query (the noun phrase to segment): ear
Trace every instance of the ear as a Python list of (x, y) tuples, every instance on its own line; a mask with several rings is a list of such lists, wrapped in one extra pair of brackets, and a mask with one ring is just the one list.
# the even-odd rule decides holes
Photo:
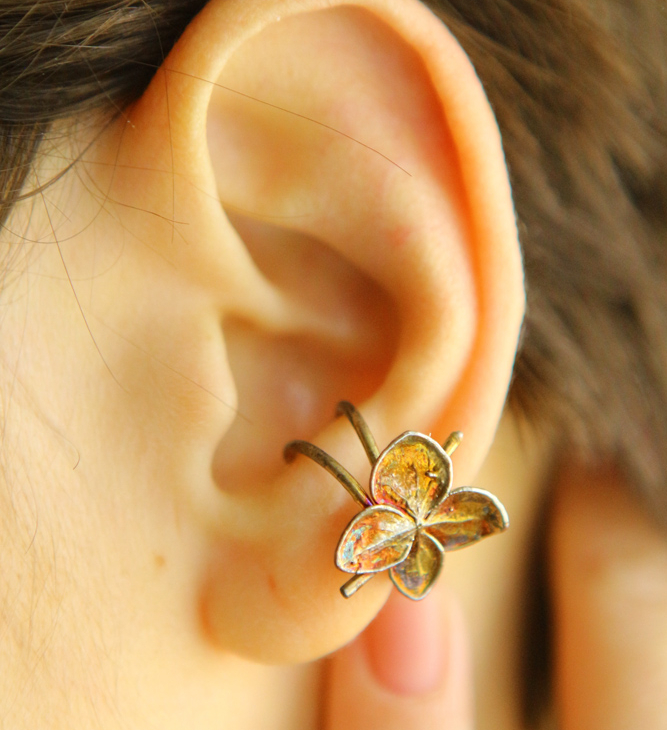
[[(356, 508), (344, 490), (325, 472), (303, 458), (286, 468), (281, 461), (282, 445), (295, 437), (314, 441), (363, 480), (369, 468), (350, 424), (332, 421), (336, 401), (355, 400), (382, 447), (405, 429), (430, 431), (440, 440), (457, 428), (467, 436), (455, 459), (456, 484), (471, 481), (491, 442), (505, 401), (523, 310), (522, 272), (510, 191), (498, 131), (483, 90), (465, 54), (441, 22), (417, 1), (369, 0), (340, 3), (327, 0), (274, 0), (250, 5), (244, 0), (213, 0), (187, 29), (141, 99), (98, 143), (96, 155), (114, 171), (90, 173), (118, 209), (124, 228), (147, 245), (141, 249), (143, 285), (131, 294), (157, 300), (178, 341), (198, 352), (197, 336), (220, 350), (214, 374), (192, 354), (186, 357), (192, 382), (207, 386), (172, 403), (173, 442), (162, 446), (183, 459), (175, 488), (205, 538), (200, 606), (210, 636), (227, 649), (261, 661), (303, 661), (319, 656), (345, 643), (371, 620), (387, 596), (389, 582), (378, 578), (346, 602), (337, 591), (346, 578), (332, 566), (337, 539)], [(185, 445), (178, 437), (196, 421), (198, 437)], [(200, 324), (192, 325), (184, 313), (199, 312)]]

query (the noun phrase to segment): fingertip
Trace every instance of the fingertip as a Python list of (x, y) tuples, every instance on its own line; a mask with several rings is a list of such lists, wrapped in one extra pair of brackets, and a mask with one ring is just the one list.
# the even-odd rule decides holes
[(468, 644), (462, 612), (457, 600), (444, 590), (419, 602), (413, 602), (397, 594), (392, 595), (378, 616), (363, 634), (333, 657), (330, 675), (329, 700), (329, 729), (334, 730), (348, 730), (381, 728), (388, 730), (409, 727), (446, 727), (450, 730), (466, 730), (472, 727), (472, 698)]
[(361, 637), (369, 666), (378, 683), (389, 691), (401, 695), (420, 695), (436, 691), (443, 681), (449, 638), (443, 624), (441, 608), (435, 599), (414, 602), (394, 592), (390, 597), (383, 609)]

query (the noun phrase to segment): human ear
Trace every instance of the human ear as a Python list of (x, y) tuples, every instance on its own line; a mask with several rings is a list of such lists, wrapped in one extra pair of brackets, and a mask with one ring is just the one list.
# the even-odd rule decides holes
[[(430, 431), (441, 440), (454, 428), (467, 434), (454, 464), (457, 484), (473, 478), (492, 440), (504, 404), (523, 311), (522, 271), (509, 185), (498, 130), (480, 84), (465, 54), (440, 21), (416, 1), (372, 0), (341, 3), (322, 0), (275, 0), (252, 5), (240, 0), (213, 0), (187, 29), (141, 99), (97, 143), (96, 185), (114, 202), (126, 228), (169, 265), (170, 276), (156, 276), (141, 258), (144, 283), (127, 294), (160, 300), (164, 321), (172, 323), (175, 341), (216, 348), (219, 356), (199, 362), (190, 354), (191, 384), (216, 383), (176, 393), (160, 388), (174, 443), (162, 442), (179, 465), (179, 479), (169, 482), (203, 536), (200, 614), (209, 636), (227, 650), (264, 662), (307, 661), (341, 646), (371, 620), (386, 598), (389, 582), (378, 578), (346, 602), (337, 591), (344, 578), (333, 566), (335, 544), (356, 506), (330, 476), (302, 458), (286, 468), (281, 461), (282, 444), (295, 437), (313, 441), (362, 478), (369, 470), (350, 424), (332, 421), (335, 402), (354, 399), (382, 447), (405, 429)], [(182, 313), (198, 312), (197, 326)], [(213, 361), (220, 370), (205, 374)], [(180, 431), (197, 436), (181, 440)]]

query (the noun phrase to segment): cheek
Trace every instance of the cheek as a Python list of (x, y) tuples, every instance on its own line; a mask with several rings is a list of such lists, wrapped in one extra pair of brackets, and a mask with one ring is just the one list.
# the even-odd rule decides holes
[[(68, 179), (66, 186), (53, 185), (47, 201), (36, 200), (25, 237), (45, 240), (43, 245), (26, 248), (21, 271), (2, 289), (2, 341), (0, 384), (4, 415), (4, 488), (13, 522), (11, 543), (17, 545), (16, 595), (29, 604), (36, 601), (35, 623), (54, 633), (53, 647), (76, 635), (87, 660), (101, 642), (115, 661), (117, 651), (134, 653), (152, 644), (161, 625), (165, 631), (177, 620), (195, 645), (202, 633), (195, 606), (206, 552), (205, 537), (192, 504), (195, 491), (202, 500), (216, 493), (211, 477), (212, 452), (235, 413), (235, 392), (227, 364), (217, 308), (199, 292), (125, 220), (119, 220), (111, 204), (106, 209), (85, 188), (89, 181)], [(51, 216), (59, 242), (54, 244), (47, 213)]]

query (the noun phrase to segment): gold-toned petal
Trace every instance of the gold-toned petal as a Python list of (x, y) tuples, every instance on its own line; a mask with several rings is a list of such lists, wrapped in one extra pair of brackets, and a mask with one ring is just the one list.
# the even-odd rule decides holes
[(504, 507), (496, 497), (487, 491), (471, 488), (462, 488), (451, 492), (442, 504), (429, 515), (424, 526), (428, 533), (437, 539), (446, 551), (459, 549), (488, 536), (504, 531), (509, 525), (509, 520)]
[(374, 499), (379, 504), (392, 505), (413, 515), (418, 523), (443, 501), (450, 487), (452, 478), (452, 468), (451, 459), (437, 442), (428, 436), (413, 432), (406, 432), (390, 444), (381, 454), (373, 469), (371, 476), (371, 488)]
[(390, 577), (397, 589), (406, 596), (414, 600), (420, 600), (426, 596), (434, 584), (444, 564), (444, 552), (440, 544), (427, 533), (419, 530), (412, 546), (410, 553), (404, 561), (390, 570)]
[(408, 554), (413, 543), (416, 527), (413, 520), (395, 508), (382, 505), (366, 509), (353, 518), (342, 535), (337, 548), (335, 558), (336, 565), (340, 570), (350, 573), (361, 573), (378, 572), (389, 568), (404, 560)]

